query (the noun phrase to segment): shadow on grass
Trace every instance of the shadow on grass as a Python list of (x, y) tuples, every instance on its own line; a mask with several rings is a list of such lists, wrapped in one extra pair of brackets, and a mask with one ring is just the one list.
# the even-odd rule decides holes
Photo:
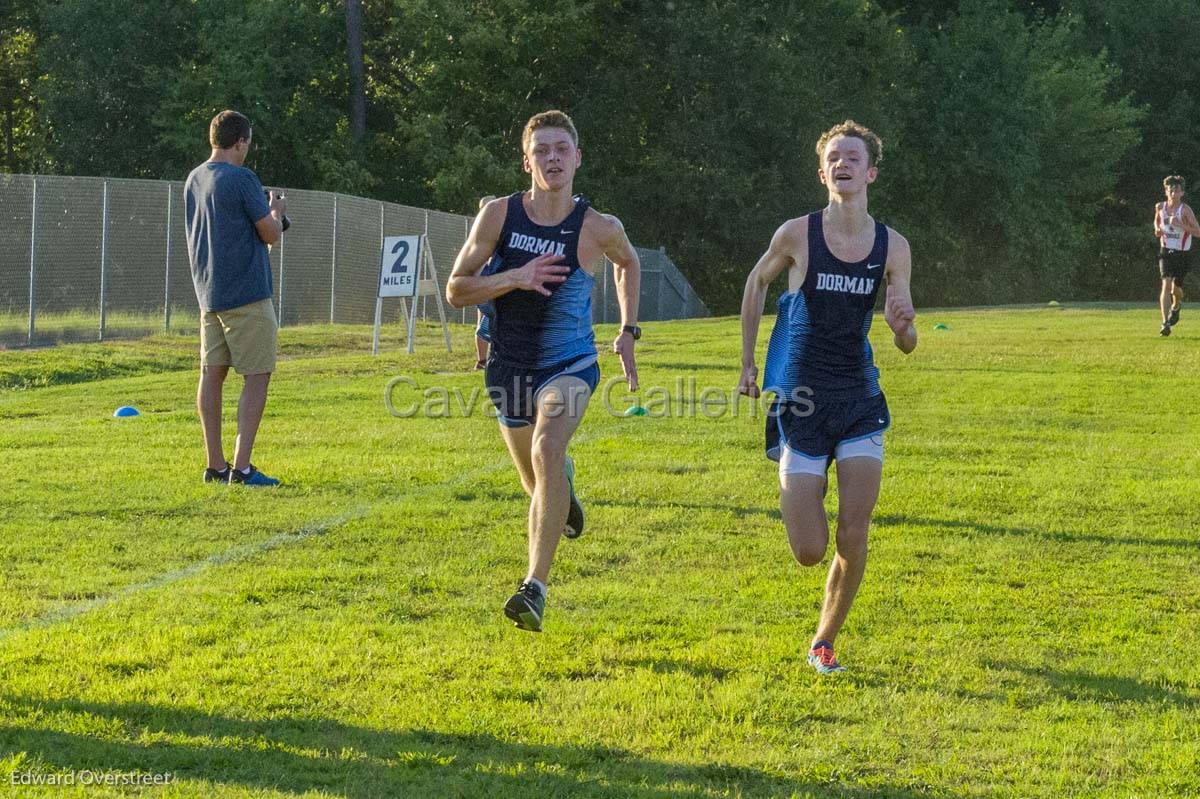
[(983, 665), (992, 670), (1017, 672), (1030, 679), (1043, 682), (1052, 692), (1067, 701), (1105, 703), (1120, 702), (1157, 703), (1190, 709), (1200, 706), (1200, 698), (1188, 693), (1189, 689), (1186, 685), (1170, 682), (1151, 683), (1124, 676), (1098, 674), (1085, 671), (1060, 670), (1051, 668), (1030, 666), (1008, 662), (990, 662)]
[[(83, 322), (76, 324), (40, 324), (36, 330), (32, 347), (54, 346), (63, 344), (94, 343), (99, 342), (99, 317), (95, 321)], [(142, 339), (163, 331), (162, 319), (158, 319), (144, 323), (107, 324), (105, 330), (103, 341)], [(13, 347), (29, 347), (27, 327), (23, 332), (21, 340), (12, 342)]]
[(10, 720), (0, 724), (0, 753), (17, 754), (64, 773), (74, 771), (172, 773), (179, 779), (204, 780), (241, 789), (274, 789), (287, 792), (322, 791), (350, 798), (437, 796), (582, 796), (621, 799), (681, 799), (728, 794), (746, 797), (816, 797), (916, 799), (929, 796), (929, 791), (887, 786), (860, 788), (827, 781), (797, 781), (756, 769), (719, 763), (696, 766), (655, 761), (627, 751), (590, 745), (537, 745), (506, 741), (489, 734), (455, 734), (419, 729), (390, 731), (351, 726), (327, 720), (295, 717), (243, 720), (181, 708), (134, 703), (114, 704), (79, 701), (0, 697), (0, 708)]
[[(925, 527), (987, 535), (1018, 536), (1070, 544), (1093, 543), (1116, 545), (1157, 547), (1196, 550), (1200, 545), (1196, 538), (1162, 538), (1110, 535), (1062, 530), (1043, 529), (906, 515), (879, 514), (872, 517), (872, 526), (906, 526)], [(700, 511), (713, 511), (729, 513), (739, 518), (758, 516), (766, 517), (776, 522), (782, 522), (781, 511), (776, 507), (768, 507), (722, 503), (704, 503), (682, 502), (669, 498), (662, 502), (627, 502), (599, 499), (586, 501), (589, 506), (606, 507), (625, 510), (644, 508), (662, 509), (667, 508)], [(833, 501), (827, 501), (827, 516), (831, 525), (836, 524), (838, 513)]]
[(1195, 550), (1200, 547), (1200, 542), (1195, 538), (1159, 538), (1124, 536), (1022, 527), (903, 515), (877, 515), (872, 518), (872, 524), (885, 525), (927, 527), (989, 535), (1031, 537), (1043, 540), (1065, 543), (1096, 543), (1116, 545), (1160, 547)]
[(629, 502), (599, 499), (585, 499), (587, 506), (606, 507), (625, 510), (636, 509), (681, 509), (685, 510), (726, 512), (741, 518), (752, 516), (765, 516), (777, 521), (782, 521), (781, 511), (776, 507), (764, 507), (749, 505), (738, 505), (722, 503), (704, 503), (682, 502), (672, 498), (667, 498), (660, 502)]
[[(684, 380), (684, 390), (688, 389), (686, 379), (689, 374), (699, 372), (722, 371), (732, 376), (727, 380), (730, 386), (719, 386), (725, 390), (736, 389), (737, 381), (737, 375), (724, 360), (715, 359), (711, 362), (651, 361), (648, 367), (655, 370), (669, 372), (673, 375), (668, 386), (660, 386), (673, 391), (677, 388), (676, 380)], [(705, 385), (696, 385), (696, 393), (704, 390)], [(644, 391), (648, 386), (642, 386)]]

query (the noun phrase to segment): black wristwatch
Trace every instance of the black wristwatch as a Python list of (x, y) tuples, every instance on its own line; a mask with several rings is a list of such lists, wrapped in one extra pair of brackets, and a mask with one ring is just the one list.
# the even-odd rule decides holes
[(631, 335), (635, 341), (640, 340), (642, 335), (642, 331), (640, 327), (636, 325), (622, 325), (622, 332), (631, 334)]

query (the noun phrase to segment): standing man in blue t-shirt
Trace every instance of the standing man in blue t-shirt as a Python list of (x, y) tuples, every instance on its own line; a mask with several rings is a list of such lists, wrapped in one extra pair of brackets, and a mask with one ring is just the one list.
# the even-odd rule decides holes
[[(186, 232), (193, 280), (201, 314), (201, 373), (197, 395), (197, 405), (205, 440), (208, 461), (204, 481), (275, 487), (280, 481), (257, 470), (249, 460), (265, 405), (269, 381), (276, 364), (277, 323), (272, 302), (272, 279), (267, 247), (279, 240), (283, 230), (284, 201), (282, 195), (272, 190), (268, 200), (255, 173), (242, 166), (251, 144), (252, 128), (248, 117), (227, 109), (213, 118), (209, 134), (212, 150), (210, 158), (191, 172), (185, 183)], [(222, 387), (231, 365), (245, 379), (238, 405), (237, 438), (232, 466), (225, 458), (221, 437)]]

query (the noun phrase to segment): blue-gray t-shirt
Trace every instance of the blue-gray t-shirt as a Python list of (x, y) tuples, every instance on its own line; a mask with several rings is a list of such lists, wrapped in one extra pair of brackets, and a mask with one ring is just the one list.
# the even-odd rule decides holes
[(191, 172), (184, 186), (186, 231), (194, 288), (202, 311), (224, 311), (269, 298), (274, 294), (267, 245), (259, 237), (254, 224), (271, 213), (261, 183), (252, 170), (222, 162), (205, 162)]

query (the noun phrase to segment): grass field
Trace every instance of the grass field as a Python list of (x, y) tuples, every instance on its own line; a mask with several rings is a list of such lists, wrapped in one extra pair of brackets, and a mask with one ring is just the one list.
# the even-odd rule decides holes
[[(894, 419), (866, 579), (838, 646), (849, 673), (821, 679), (803, 663), (828, 563), (805, 571), (791, 559), (776, 506), (777, 476), (761, 452), (762, 420), (741, 409), (711, 420), (686, 400), (668, 419), (612, 416), (598, 396), (573, 447), (590, 529), (559, 548), (542, 635), (516, 631), (499, 611), (524, 571), (526, 503), (497, 432), (481, 405), (466, 419), (450, 393), (451, 418), (394, 418), (384, 405), (385, 386), (395, 375), (469, 395), (478, 385), (466, 327), (456, 330), (456, 353), (446, 356), (428, 327), (416, 356), (405, 356), (394, 333), (379, 358), (369, 356), (369, 329), (340, 327), (288, 329), (255, 461), (287, 484), (269, 492), (206, 485), (195, 407), (195, 342), (188, 335), (0, 353), (0, 446), (6, 458), (0, 505), (0, 794), (61, 796), (312, 797), (575, 797), (685, 799), (704, 797), (1185, 797), (1200, 794), (1200, 322), (1187, 312), (1173, 337), (1160, 340), (1150, 307), (953, 310), (922, 315), (920, 349), (906, 359), (887, 343), (881, 319), (872, 334)], [(644, 387), (731, 389), (738, 376), (736, 319), (649, 324), (639, 354)], [(24, 779), (86, 774), (173, 774), (167, 787), (12, 785)], [(125, 403), (144, 411), (138, 419), (110, 418)], [(393, 406), (409, 405), (419, 390), (395, 393)], [(620, 370), (606, 354), (604, 378)]]

